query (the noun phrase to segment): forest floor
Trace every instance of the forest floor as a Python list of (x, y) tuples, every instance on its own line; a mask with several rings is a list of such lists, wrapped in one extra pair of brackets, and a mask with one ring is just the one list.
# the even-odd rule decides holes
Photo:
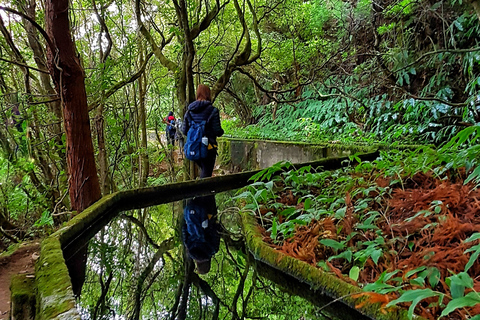
[(38, 259), (40, 247), (38, 242), (33, 242), (31, 243), (27, 243), (22, 245), (10, 255), (0, 256), (0, 320), (4, 320), (9, 319), (10, 303), (10, 283), (13, 276), (19, 274), (33, 274), (35, 261)]
[[(359, 200), (352, 189), (345, 195), (346, 211), (345, 217), (340, 221), (330, 217), (312, 221), (307, 225), (297, 227), (293, 237), (280, 243), (272, 240), (269, 232), (263, 229), (264, 241), (283, 253), (317, 267), (324, 261), (330, 271), (338, 277), (354, 285), (373, 283), (379, 279), (382, 273), (398, 270), (396, 277), (402, 276), (408, 280), (414, 279), (423, 271), (434, 270), (438, 281), (426, 281), (423, 285), (405, 282), (401, 288), (411, 290), (420, 289), (425, 287), (449, 295), (450, 291), (446, 278), (464, 271), (469, 259), (469, 254), (464, 253), (477, 242), (464, 242), (469, 236), (480, 231), (480, 190), (471, 185), (463, 185), (464, 174), (444, 180), (437, 179), (430, 174), (419, 173), (399, 184), (395, 184), (391, 194), (380, 202), (372, 202), (370, 207), (365, 209), (364, 214), (379, 212), (379, 218), (366, 229), (359, 228), (359, 212), (355, 210), (355, 203)], [(375, 261), (371, 258), (367, 259), (361, 268), (357, 281), (348, 277), (349, 271), (356, 260), (347, 261), (343, 258), (328, 259), (340, 253), (334, 249), (318, 242), (322, 239), (331, 239), (339, 243), (345, 243), (354, 252), (377, 240), (379, 233), (384, 239), (384, 255)], [(438, 319), (442, 309), (435, 300), (439, 297), (433, 297), (420, 302), (415, 309), (415, 313), (427, 319)], [(464, 319), (471, 315), (480, 314), (480, 304), (474, 307), (464, 308), (449, 315), (449, 319)], [(289, 189), (281, 193), (277, 201), (292, 206), (302, 207), (303, 203), (298, 203), (298, 198)], [(473, 290), (480, 293), (480, 264), (477, 260), (470, 268), (468, 273), (474, 281)], [(396, 292), (383, 295), (370, 294), (371, 302), (381, 302), (383, 306), (398, 297)], [(375, 183), (380, 187), (390, 186), (390, 178), (378, 177)], [(378, 199), (378, 189), (372, 188), (368, 197)], [(318, 190), (310, 190), (314, 196)], [(408, 308), (409, 303), (400, 306)], [(401, 286), (391, 281), (391, 285)]]

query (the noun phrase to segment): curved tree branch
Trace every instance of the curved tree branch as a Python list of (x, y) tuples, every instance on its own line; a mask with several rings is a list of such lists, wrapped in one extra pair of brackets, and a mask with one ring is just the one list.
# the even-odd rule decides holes
[(199, 287), (205, 294), (206, 295), (211, 298), (215, 306), (215, 309), (211, 319), (213, 320), (217, 320), (219, 315), (220, 300), (209, 284), (195, 273), (193, 273), (192, 276), (192, 283)]
[(140, 275), (139, 275), (135, 292), (135, 297), (133, 314), (131, 319), (138, 320), (140, 316), (141, 304), (141, 299), (143, 284), (147, 277), (153, 270), (155, 265), (162, 256), (169, 250), (173, 249), (175, 243), (174, 238), (169, 238), (161, 243), (158, 247), (157, 251), (147, 266)]
[(0, 6), (0, 10), (2, 10), (18, 15), (31, 23), (42, 35), (46, 41), (49, 47), (52, 52), (56, 52), (55, 47), (52, 41), (46, 32), (36, 21), (32, 19), (28, 16), (20, 12), (10, 8), (2, 6)]
[(146, 238), (148, 243), (158, 250), (160, 247), (159, 245), (155, 243), (151, 237), (149, 236), (148, 232), (145, 227), (143, 223), (141, 222), (136, 218), (131, 215), (123, 214), (120, 216), (129, 220), (140, 228), (144, 234)]
[[(107, 91), (106, 91), (104, 96), (103, 99), (106, 99), (112, 95), (117, 91), (126, 85), (133, 82), (139, 78), (145, 70), (149, 60), (152, 57), (153, 53), (149, 53), (146, 57), (144, 62), (140, 69), (134, 74), (129, 77), (129, 78), (119, 82), (112, 87)], [(90, 111), (96, 108), (100, 104), (101, 100), (101, 98), (97, 98), (92, 104), (91, 103), (88, 109)]]
[(172, 72), (176, 71), (178, 67), (176, 63), (170, 60), (163, 54), (162, 49), (163, 51), (163, 46), (158, 46), (155, 40), (150, 33), (146, 28), (141, 18), (140, 4), (140, 0), (135, 0), (135, 11), (137, 23), (139, 26), (139, 31), (145, 38), (152, 48), (153, 52), (162, 65)]

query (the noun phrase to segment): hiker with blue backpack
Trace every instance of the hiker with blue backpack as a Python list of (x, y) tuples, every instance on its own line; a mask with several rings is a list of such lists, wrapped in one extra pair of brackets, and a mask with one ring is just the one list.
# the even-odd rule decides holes
[(164, 122), (167, 124), (166, 129), (166, 133), (167, 143), (170, 145), (174, 145), (175, 140), (176, 136), (176, 120), (172, 111), (171, 110), (166, 118), (164, 118)]
[(214, 195), (210, 196), (196, 197), (188, 200), (184, 210), (184, 222), (182, 226), (182, 240), (186, 250), (187, 256), (193, 260), (198, 274), (205, 274), (209, 272), (211, 265), (211, 258), (218, 252), (220, 243), (220, 233), (221, 228), (216, 219), (217, 209)]
[(200, 178), (204, 178), (212, 176), (216, 158), (218, 145), (216, 138), (222, 136), (224, 132), (221, 126), (219, 110), (211, 104), (211, 93), (210, 89), (207, 85), (201, 84), (197, 87), (196, 97), (196, 101), (192, 102), (188, 107), (184, 117), (183, 133), (186, 138), (184, 146), (184, 153), (186, 158), (196, 163), (200, 168)]

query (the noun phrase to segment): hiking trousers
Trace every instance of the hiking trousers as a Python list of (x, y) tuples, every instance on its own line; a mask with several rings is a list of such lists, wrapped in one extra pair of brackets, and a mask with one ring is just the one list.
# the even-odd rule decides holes
[(212, 150), (208, 150), (206, 158), (195, 161), (196, 163), (200, 168), (200, 178), (212, 177), (213, 171), (215, 164), (217, 153), (216, 149), (210, 149)]

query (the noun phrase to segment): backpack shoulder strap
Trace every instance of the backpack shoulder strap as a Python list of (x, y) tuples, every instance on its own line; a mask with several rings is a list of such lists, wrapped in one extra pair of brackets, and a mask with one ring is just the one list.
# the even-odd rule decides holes
[(211, 105), (212, 109), (210, 112), (210, 114), (207, 119), (206, 122), (207, 123), (209, 123), (211, 119), (213, 116), (215, 109), (216, 108), (212, 106), (214, 105)]

